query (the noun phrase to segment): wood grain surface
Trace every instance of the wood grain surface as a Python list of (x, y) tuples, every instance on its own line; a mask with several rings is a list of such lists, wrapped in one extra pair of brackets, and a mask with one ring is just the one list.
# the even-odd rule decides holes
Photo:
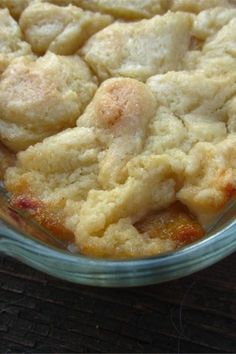
[(236, 265), (235, 254), (217, 264), (194, 275), (175, 281), (159, 285), (128, 289), (109, 289), (81, 286), (55, 279), (34, 270), (12, 259), (1, 255), (0, 260), (0, 353), (22, 352), (29, 353), (77, 353), (82, 352), (125, 353), (236, 353)]

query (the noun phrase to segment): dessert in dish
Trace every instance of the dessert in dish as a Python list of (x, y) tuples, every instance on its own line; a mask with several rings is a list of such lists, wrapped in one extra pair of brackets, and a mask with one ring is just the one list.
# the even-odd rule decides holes
[(0, 75), (4, 71), (12, 60), (19, 57), (32, 54), (30, 45), (23, 40), (22, 33), (19, 26), (15, 20), (10, 16), (8, 9), (0, 9)]
[[(4, 167), (4, 185), (11, 194), (11, 204), (16, 208), (26, 210), (41, 224), (58, 237), (75, 243), (79, 252), (90, 256), (112, 258), (130, 258), (151, 256), (176, 249), (202, 237), (235, 195), (236, 181), (236, 8), (233, 1), (192, 1), (188, 0), (158, 1), (64, 1), (35, 1), (28, 2), (18, 21), (20, 37), (31, 49), (31, 54), (12, 59), (3, 70), (0, 79), (0, 141), (6, 147), (0, 150), (0, 161), (7, 161), (7, 149), (17, 155), (12, 167)], [(6, 2), (11, 12), (13, 2)]]
[(96, 80), (91, 74), (89, 69), (85, 62), (78, 56), (60, 56), (49, 52), (40, 58), (28, 56), (19, 58), (10, 64), (1, 76), (0, 87), (0, 109), (1, 113), (0, 126), (0, 134), (2, 142), (13, 151), (20, 151), (50, 135), (52, 135), (58, 132), (74, 125), (78, 117), (91, 99), (97, 87)]

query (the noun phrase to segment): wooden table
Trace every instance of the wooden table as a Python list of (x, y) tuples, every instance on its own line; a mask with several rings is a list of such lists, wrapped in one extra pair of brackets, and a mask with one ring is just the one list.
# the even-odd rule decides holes
[(7, 257), (0, 255), (0, 352), (56, 353), (89, 352), (167, 353), (171, 352), (184, 353), (236, 353), (236, 261), (234, 254), (212, 267), (193, 275), (180, 280), (148, 287), (125, 289), (109, 289), (80, 286), (52, 278), (34, 270)]

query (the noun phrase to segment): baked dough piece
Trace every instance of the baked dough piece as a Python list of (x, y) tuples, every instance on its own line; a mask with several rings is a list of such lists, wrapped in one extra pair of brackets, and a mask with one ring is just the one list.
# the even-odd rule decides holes
[(219, 120), (223, 121), (226, 120), (225, 113), (223, 109), (225, 104), (232, 96), (236, 94), (236, 73), (231, 72), (227, 75), (212, 76), (208, 76), (207, 73), (201, 70), (197, 70), (193, 71), (189, 71), (169, 72), (165, 74), (152, 76), (147, 82), (147, 84), (154, 94), (160, 106), (168, 107), (172, 113), (180, 117), (190, 113), (201, 114), (204, 118), (208, 115), (213, 114), (214, 116), (215, 124)]
[(236, 133), (236, 97), (235, 95), (232, 99), (227, 102), (226, 107), (229, 119), (228, 120), (228, 129), (230, 133)]
[(199, 15), (195, 17), (193, 24), (193, 35), (200, 40), (205, 41), (207, 38), (208, 42), (210, 37), (214, 35), (226, 25), (234, 18), (236, 18), (236, 7), (229, 8), (221, 7), (215, 7), (215, 8), (202, 11)]
[[(145, 132), (149, 121), (154, 115), (156, 106), (154, 98), (147, 86), (133, 79), (110, 79), (99, 88), (94, 98), (78, 121), (76, 128), (68, 129), (61, 133), (46, 139), (42, 143), (38, 144), (19, 154), (19, 165), (22, 166), (22, 171), (30, 170), (35, 171), (46, 177), (55, 174), (64, 175), (65, 179), (56, 178), (53, 183), (61, 187), (68, 184), (76, 182), (76, 178), (80, 176), (88, 180), (92, 176), (92, 181), (81, 195), (80, 188), (76, 187), (76, 197), (66, 195), (67, 198), (75, 199), (79, 196), (85, 198), (89, 190), (98, 188), (99, 184), (105, 188), (110, 188), (114, 185), (125, 180), (127, 176), (123, 168), (131, 157), (136, 156), (142, 149), (145, 138)], [(35, 188), (33, 184), (28, 187), (35, 194), (43, 194), (46, 189), (46, 184)], [(17, 194), (18, 183), (10, 185)], [(82, 169), (80, 173), (75, 173), (76, 169)], [(51, 196), (46, 192), (47, 200)]]
[(120, 0), (113, 1), (111, 0), (74, 0), (74, 3), (81, 7), (85, 9), (107, 13), (119, 18), (123, 18), (127, 20), (139, 19), (144, 18), (149, 18), (157, 14), (161, 14), (165, 12), (168, 8), (170, 4), (171, 0), (130, 0), (132, 1)]
[[(190, 73), (186, 72), (173, 72), (151, 78), (146, 85), (132, 79), (121, 78), (108, 80), (103, 83), (82, 116), (78, 120), (76, 128), (70, 129), (51, 137), (19, 154), (16, 168), (11, 168), (7, 171), (6, 184), (9, 191), (13, 193), (13, 202), (16, 207), (30, 210), (41, 223), (51, 224), (44, 216), (54, 219), (75, 235), (76, 243), (81, 252), (88, 255), (107, 257), (130, 257), (147, 256), (174, 249), (179, 246), (179, 241), (161, 233), (145, 232), (139, 221), (151, 213), (167, 207), (178, 199), (183, 203), (206, 225), (216, 217), (233, 195), (236, 185), (236, 135), (227, 133), (227, 124), (231, 119), (232, 130), (235, 117), (235, 82), (233, 76), (207, 77), (202, 71)], [(197, 237), (204, 233), (195, 223), (187, 232)]]
[(203, 46), (202, 50), (190, 52), (186, 55), (185, 61), (185, 65), (187, 69), (193, 70), (198, 69), (203, 70), (209, 74), (215, 76), (219, 75), (236, 72), (236, 22), (235, 11), (231, 10), (234, 17), (230, 20), (230, 17), (227, 16), (227, 20), (229, 19), (230, 21), (225, 25), (217, 32), (213, 35), (208, 37)]
[(140, 233), (133, 225), (137, 219), (150, 210), (164, 207), (173, 202), (175, 193), (175, 185), (172, 169), (167, 156), (139, 156), (144, 145), (149, 122), (154, 116), (156, 108), (154, 97), (146, 85), (131, 79), (112, 79), (107, 81), (100, 87), (92, 101), (78, 121), (78, 127), (71, 129), (49, 138), (19, 154), (16, 168), (8, 169), (6, 183), (7, 187), (15, 196), (14, 204), (19, 207), (27, 207), (35, 213), (37, 218), (46, 211), (48, 215), (56, 214), (58, 209), (64, 210), (60, 221), (75, 234), (77, 244), (81, 252), (92, 255), (103, 255), (111, 257), (149, 255), (175, 248), (175, 242), (170, 240), (154, 239)]
[(230, 72), (230, 71), (235, 72), (236, 68), (236, 17), (235, 17), (225, 26), (218, 32), (214, 38), (205, 44), (202, 51), (202, 55), (200, 58), (198, 66), (201, 69), (207, 70), (212, 73), (218, 75), (221, 73)]
[(177, 195), (177, 198), (185, 204), (198, 218), (203, 226), (209, 227), (216, 218), (224, 209), (227, 204), (235, 194), (236, 188), (236, 133), (228, 135), (226, 139), (216, 145), (208, 143), (198, 143), (190, 152), (186, 166), (185, 175), (185, 183), (183, 187)]
[(227, 7), (231, 7), (234, 0), (231, 2), (227, 0), (173, 0), (172, 4), (171, 8), (170, 6), (171, 11), (183, 11), (195, 13), (199, 13), (204, 10), (212, 8), (221, 6), (225, 8)]
[(233, 195), (236, 188), (236, 167), (235, 163), (236, 149), (236, 129), (236, 78), (235, 73), (210, 77), (202, 71), (192, 72), (170, 72), (164, 75), (158, 75), (151, 78), (147, 81), (160, 106), (158, 115), (151, 124), (145, 149), (154, 153), (164, 153), (176, 156), (176, 161), (184, 163), (184, 173), (178, 176), (184, 180), (180, 181), (181, 186), (176, 196), (178, 200), (185, 204), (198, 218), (203, 225), (208, 226), (213, 222), (217, 215), (222, 210)]
[(4, 71), (11, 61), (12, 60), (17, 57), (26, 55), (31, 53), (31, 49), (28, 43), (23, 41), (21, 31), (17, 23), (11, 16), (8, 9), (0, 9), (0, 75)]
[(29, 57), (23, 57), (11, 63), (2, 76), (0, 80), (0, 140), (13, 151), (18, 151), (23, 150), (30, 145), (42, 140), (44, 138), (64, 129), (75, 125), (76, 120), (93, 96), (96, 89), (96, 84), (86, 64), (77, 56), (71, 56), (67, 57), (59, 56), (49, 52), (43, 57), (37, 59)]
[(34, 52), (41, 55), (45, 53), (48, 49), (53, 52), (63, 55), (67, 55), (74, 54), (83, 44), (89, 37), (103, 28), (112, 23), (112, 16), (86, 11), (74, 6), (62, 7), (47, 3), (32, 3), (23, 13), (20, 19), (20, 26), (24, 34), (26, 39), (31, 45)]
[(0, 3), (0, 7), (3, 8), (8, 8), (11, 14), (14, 18), (18, 19), (23, 11), (28, 5), (34, 1), (35, 0), (1, 0)]
[[(214, 77), (209, 77), (202, 71), (196, 71), (190, 72), (184, 71), (182, 72), (172, 72), (162, 75), (157, 75), (149, 79), (147, 83), (156, 97), (159, 106), (157, 114), (150, 125), (146, 145), (146, 149), (154, 153), (170, 153), (174, 149), (187, 153), (193, 148), (196, 143), (201, 142), (218, 143), (226, 139), (230, 128), (234, 133), (235, 119), (235, 107), (233, 98), (236, 94), (236, 77), (233, 73), (229, 75)], [(180, 155), (177, 159), (181, 159)]]
[(11, 153), (0, 143), (0, 182), (3, 180), (4, 176), (6, 170), (15, 163), (15, 158), (13, 154)]
[(90, 38), (81, 51), (82, 55), (101, 80), (104, 80), (112, 76), (125, 76), (135, 78), (144, 81), (149, 77), (158, 73), (164, 73), (170, 70), (179, 70), (182, 66), (182, 60), (189, 47), (190, 39), (190, 32), (192, 21), (192, 16), (184, 13), (169, 13), (163, 16), (156, 16), (149, 20), (145, 20), (135, 23), (114, 23)]
[(225, 0), (128, 0), (80, 0), (43, 0), (59, 5), (66, 5), (71, 4), (76, 5), (82, 8), (87, 10), (96, 11), (109, 14), (117, 18), (121, 18), (127, 20), (141, 19), (146, 18), (150, 18), (158, 14), (163, 14), (169, 10), (174, 11), (182, 11), (194, 13), (198, 13), (206, 9), (211, 8), (218, 7), (216, 6), (230, 7), (234, 0), (229, 1)]

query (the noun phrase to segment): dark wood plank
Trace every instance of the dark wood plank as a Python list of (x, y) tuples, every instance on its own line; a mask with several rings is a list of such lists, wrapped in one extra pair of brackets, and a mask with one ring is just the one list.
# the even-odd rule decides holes
[(236, 261), (234, 255), (207, 269), (191, 276), (172, 282), (152, 286), (129, 289), (108, 289), (80, 286), (49, 277), (1, 254), (0, 259), (0, 352), (9, 353), (17, 352), (42, 353), (55, 352), (59, 353), (80, 352), (110, 352), (147, 353), (157, 352), (168, 353), (172, 352), (185, 353), (236, 353)]

